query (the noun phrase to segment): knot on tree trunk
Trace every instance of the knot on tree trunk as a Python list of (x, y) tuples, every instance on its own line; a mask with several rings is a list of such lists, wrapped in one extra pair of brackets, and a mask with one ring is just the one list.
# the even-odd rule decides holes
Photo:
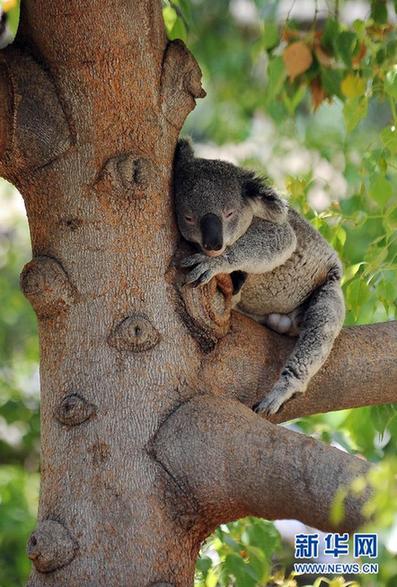
[(2, 71), (0, 78), (2, 107), (12, 114), (12, 127), (7, 128), (2, 140), (3, 144), (3, 157), (5, 165), (3, 175), (12, 177), (17, 169), (42, 167), (54, 160), (67, 150), (72, 143), (72, 138), (67, 119), (60, 103), (55, 86), (47, 74), (42, 68), (31, 56), (14, 49), (9, 49), (4, 52)]
[(232, 307), (233, 285), (230, 275), (226, 274), (219, 274), (207, 284), (199, 288), (195, 288), (189, 285), (183, 285), (182, 280), (177, 286), (181, 303), (178, 309), (183, 320), (193, 336), (198, 342), (204, 352), (209, 352), (213, 350), (217, 342), (228, 333), (230, 326), (230, 320)]
[(49, 573), (65, 566), (71, 562), (76, 555), (78, 548), (76, 541), (72, 538), (67, 528), (60, 523), (54, 520), (46, 520), (39, 523), (38, 527), (30, 536), (27, 546), (27, 554), (29, 559), (31, 559), (37, 571), (44, 573)]
[(113, 347), (121, 351), (142, 352), (150, 349), (157, 345), (161, 338), (159, 333), (154, 327), (146, 316), (142, 314), (134, 314), (123, 319), (114, 329), (108, 338), (108, 344)]
[(162, 111), (167, 121), (179, 130), (181, 128), (186, 117), (195, 105), (195, 98), (204, 98), (207, 94), (201, 86), (201, 78), (202, 74), (199, 66), (194, 58), (181, 40), (175, 40), (168, 43), (164, 56), (161, 83), (161, 89)]
[(69, 279), (66, 273), (58, 261), (52, 258), (44, 256), (40, 256), (34, 258), (24, 267), (20, 277), (20, 285), (24, 294), (30, 302), (38, 317), (42, 319), (54, 317), (67, 309), (76, 300), (76, 292)]
[(129, 200), (139, 199), (144, 197), (146, 193), (146, 189), (152, 184), (155, 179), (155, 167), (152, 161), (149, 159), (133, 153), (120, 153), (108, 159), (100, 172), (95, 186), (107, 194), (110, 192), (121, 197), (125, 197)]
[(61, 423), (68, 426), (76, 426), (92, 418), (96, 413), (96, 406), (77, 393), (73, 393), (64, 397), (55, 410), (54, 416)]

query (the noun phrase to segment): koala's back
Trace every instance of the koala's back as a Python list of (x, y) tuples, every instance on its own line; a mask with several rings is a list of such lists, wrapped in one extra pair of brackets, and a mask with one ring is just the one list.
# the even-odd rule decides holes
[(267, 273), (257, 274), (249, 274), (241, 293), (238, 309), (258, 320), (263, 316), (273, 313), (286, 314), (291, 312), (300, 306), (317, 287), (324, 283), (330, 270), (336, 268), (341, 269), (340, 262), (335, 252), (321, 235), (304, 219), (295, 210), (289, 209), (288, 219), (295, 232), (297, 239), (297, 246), (294, 252), (284, 264)]

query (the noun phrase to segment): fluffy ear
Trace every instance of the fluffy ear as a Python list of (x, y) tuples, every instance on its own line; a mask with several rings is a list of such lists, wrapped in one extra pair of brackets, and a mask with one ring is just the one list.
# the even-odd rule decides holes
[(174, 158), (174, 165), (178, 165), (186, 163), (194, 159), (194, 153), (192, 145), (190, 138), (182, 138), (184, 139), (179, 139), (176, 148)]
[(266, 180), (257, 176), (253, 173), (248, 172), (243, 178), (242, 185), (242, 197), (252, 206), (255, 216), (268, 220), (275, 223), (284, 223), (287, 219), (288, 207), (286, 202), (278, 196), (274, 190), (266, 184)]

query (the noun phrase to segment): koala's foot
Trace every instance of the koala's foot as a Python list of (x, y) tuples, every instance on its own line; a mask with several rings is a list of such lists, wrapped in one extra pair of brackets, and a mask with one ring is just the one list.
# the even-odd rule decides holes
[(188, 268), (192, 267), (187, 274), (185, 278), (185, 284), (191, 284), (195, 287), (206, 284), (216, 275), (222, 272), (219, 267), (220, 263), (220, 257), (210, 257), (201, 253), (197, 253), (183, 259), (179, 264), (181, 268)]
[(295, 337), (299, 335), (300, 329), (300, 323), (298, 313), (296, 310), (288, 314), (272, 313), (264, 316), (261, 321), (264, 325), (276, 332), (280, 334), (284, 334)]
[(293, 396), (298, 393), (303, 393), (305, 389), (304, 385), (298, 379), (280, 379), (275, 385), (270, 393), (258, 404), (254, 407), (254, 411), (259, 414), (272, 415), (276, 414), (284, 403)]

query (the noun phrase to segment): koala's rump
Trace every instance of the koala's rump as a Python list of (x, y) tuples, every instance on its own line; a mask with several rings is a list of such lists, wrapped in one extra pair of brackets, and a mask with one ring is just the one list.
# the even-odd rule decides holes
[(310, 295), (317, 287), (324, 283), (331, 268), (339, 264), (336, 254), (330, 246), (317, 231), (296, 212), (292, 210), (289, 216), (289, 220), (297, 236), (297, 246), (294, 252), (285, 263), (266, 273), (258, 274), (249, 274), (242, 289), (238, 309), (258, 320), (262, 317), (272, 313), (287, 314), (298, 308)]

